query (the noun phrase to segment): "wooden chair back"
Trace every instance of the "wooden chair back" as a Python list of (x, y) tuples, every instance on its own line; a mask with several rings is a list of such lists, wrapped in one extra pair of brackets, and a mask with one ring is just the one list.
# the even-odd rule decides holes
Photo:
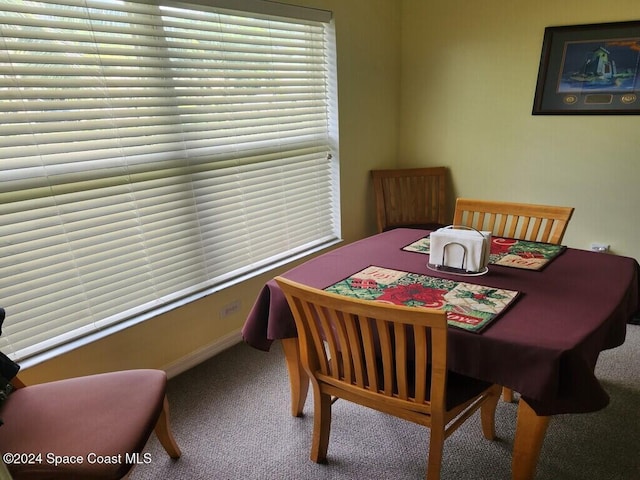
[(420, 227), (432, 229), (446, 225), (448, 221), (447, 208), (447, 167), (431, 167), (426, 168), (371, 170), (376, 206), (376, 216), (378, 232), (399, 227)]
[[(302, 362), (308, 373), (319, 381), (336, 387), (354, 396), (362, 397), (363, 402), (372, 403), (384, 410), (390, 405), (429, 414), (432, 408), (444, 409), (444, 400), (447, 344), (447, 327), (445, 311), (412, 308), (361, 300), (333, 294), (301, 285), (295, 285), (289, 280), (278, 278), (278, 282), (291, 306), (299, 336)], [(407, 358), (415, 359), (415, 371), (407, 372)], [(410, 346), (408, 336), (415, 338)], [(425, 381), (431, 376), (430, 386)]]
[(473, 227), (478, 230), (491, 231), (495, 236), (557, 244), (561, 243), (569, 221), (574, 211), (574, 207), (567, 207), (531, 204), (457, 198), (453, 221), (453, 225)]
[[(487, 438), (494, 438), (494, 418), (500, 387), (468, 378), (474, 386), (452, 402), (448, 397), (447, 344), (448, 329), (445, 311), (401, 306), (352, 298), (311, 288), (278, 276), (276, 281), (284, 292), (294, 317), (298, 333), (301, 362), (311, 381), (314, 393), (314, 435), (312, 443), (311, 459), (317, 462), (325, 461), (328, 447), (332, 399), (342, 398), (431, 428), (427, 475), (430, 480), (439, 478), (444, 439), (464, 422), (477, 408), (482, 408), (483, 432)], [(456, 385), (464, 383), (457, 379)]]

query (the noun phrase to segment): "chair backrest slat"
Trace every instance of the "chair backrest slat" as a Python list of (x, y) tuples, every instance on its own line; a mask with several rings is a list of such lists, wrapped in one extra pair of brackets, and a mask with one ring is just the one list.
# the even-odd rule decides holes
[(382, 362), (382, 385), (379, 386), (383, 389), (385, 395), (390, 396), (392, 395), (395, 382), (395, 368), (394, 349), (390, 332), (390, 324), (381, 319), (376, 319), (375, 323), (379, 338), (380, 346), (380, 358)]
[(364, 366), (366, 370), (364, 373), (368, 381), (368, 386), (371, 391), (376, 392), (379, 390), (379, 380), (376, 356), (376, 350), (374, 334), (372, 330), (369, 318), (358, 316), (360, 326), (362, 334), (363, 350), (365, 358)]
[(345, 321), (346, 325), (346, 330), (348, 334), (349, 350), (355, 378), (351, 379), (347, 379), (361, 388), (365, 388), (366, 370), (366, 362), (364, 361), (362, 349), (362, 344), (359, 330), (357, 328), (357, 322), (353, 321)]
[[(428, 348), (416, 348), (415, 352), (415, 399), (416, 403), (422, 403), (427, 401), (427, 368), (429, 353)], [(426, 328), (414, 328), (413, 332), (415, 340), (415, 345), (428, 345)], [(446, 343), (444, 346), (446, 351)], [(431, 398), (432, 394), (428, 397)]]
[(408, 365), (407, 344), (407, 339), (406, 328), (401, 324), (394, 324), (394, 331), (396, 362), (396, 373), (397, 393), (399, 398), (403, 400), (408, 400), (409, 396), (410, 382), (407, 372)]
[[(317, 326), (311, 328), (311, 326), (306, 327), (301, 325), (302, 328), (298, 328), (298, 335), (305, 340), (304, 344), (310, 347), (312, 344), (315, 352), (316, 351), (324, 350), (324, 342), (323, 337)], [(328, 375), (330, 374), (330, 368), (327, 356), (326, 355), (313, 355), (309, 356), (309, 360), (312, 361), (310, 368), (319, 369), (323, 374)], [(295, 299), (296, 303), (296, 309), (309, 318), (317, 318), (317, 315), (315, 307), (307, 302), (305, 302), (300, 299)]]
[[(569, 221), (574, 211), (574, 207), (567, 207), (505, 202), (457, 198), (453, 221), (454, 225), (473, 227), (478, 230), (490, 230), (494, 235), (517, 239), (543, 242), (557, 244), (561, 243)], [(488, 222), (484, 221), (488, 215)]]

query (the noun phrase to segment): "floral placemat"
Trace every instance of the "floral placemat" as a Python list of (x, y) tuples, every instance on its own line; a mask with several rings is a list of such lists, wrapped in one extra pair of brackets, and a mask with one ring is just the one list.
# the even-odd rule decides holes
[(434, 277), (375, 266), (370, 266), (326, 288), (325, 291), (366, 300), (372, 300), (400, 305), (441, 309), (446, 311), (448, 324), (472, 332), (479, 332), (504, 311), (518, 297), (518, 292)]
[[(559, 255), (566, 250), (566, 246), (553, 244), (498, 237), (492, 237), (490, 249), (490, 264), (498, 265), (531, 270), (541, 270), (554, 259)], [(429, 254), (430, 244), (429, 236), (426, 236), (404, 247), (403, 250), (421, 253), (425, 254)]]

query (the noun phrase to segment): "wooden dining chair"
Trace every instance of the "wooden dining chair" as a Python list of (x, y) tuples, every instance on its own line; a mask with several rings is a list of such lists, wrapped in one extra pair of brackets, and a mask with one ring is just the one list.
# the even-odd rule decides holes
[[(466, 226), (480, 230), (491, 231), (493, 235), (509, 238), (557, 244), (561, 243), (570, 219), (574, 211), (574, 207), (568, 207), (532, 204), (457, 198), (453, 222), (454, 226)], [(505, 387), (503, 391), (503, 399), (508, 402), (513, 402), (513, 390)]]
[(430, 167), (426, 168), (371, 170), (375, 199), (377, 227), (379, 233), (393, 228), (404, 227), (424, 228), (432, 230), (445, 226), (449, 219), (447, 215), (447, 167)]
[(26, 386), (17, 378), (12, 382), (17, 388), (7, 398), (0, 409), (0, 417), (4, 423), (0, 428), (0, 453), (24, 454), (23, 461), (6, 462), (6, 467), (14, 480), (44, 479), (113, 480), (124, 478), (135, 464), (147, 462), (142, 452), (151, 433), (154, 429), (163, 447), (172, 458), (180, 458), (181, 452), (169, 427), (169, 407), (165, 392), (167, 379), (164, 370), (139, 369), (99, 374)]
[(531, 204), (458, 198), (455, 207), (453, 224), (459, 226), (466, 226), (481, 230), (491, 231), (493, 235), (502, 237), (556, 244), (560, 244), (574, 210), (574, 207), (567, 207)]
[(488, 440), (495, 437), (495, 412), (500, 393), (499, 386), (447, 371), (447, 321), (445, 311), (394, 305), (351, 298), (311, 288), (277, 276), (276, 281), (285, 294), (296, 323), (302, 365), (311, 380), (314, 397), (314, 425), (310, 458), (316, 462), (326, 462), (331, 422), (331, 405), (335, 399), (340, 398), (431, 428), (426, 476), (430, 480), (439, 480), (444, 440), (477, 410), (481, 409), (481, 422), (484, 435)]

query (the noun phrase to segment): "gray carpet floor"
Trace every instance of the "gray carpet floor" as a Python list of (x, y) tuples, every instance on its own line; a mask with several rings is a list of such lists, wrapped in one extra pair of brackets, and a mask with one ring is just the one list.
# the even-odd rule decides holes
[[(170, 380), (168, 394), (171, 407), (174, 434), (184, 454), (178, 461), (170, 460), (153, 435), (145, 450), (149, 463), (136, 466), (129, 480), (161, 479), (172, 480), (240, 480), (337, 479), (416, 480), (425, 478), (428, 429), (343, 401), (335, 402), (327, 465), (317, 465), (308, 459), (313, 423), (313, 401), (308, 398), (302, 419), (291, 417), (288, 378), (279, 342), (267, 354), (240, 343), (190, 370)], [(626, 344), (601, 354), (596, 372), (611, 397), (610, 406), (597, 413), (555, 416), (550, 423), (537, 471), (536, 480), (640, 480), (640, 326), (629, 324)], [(441, 480), (509, 480), (517, 404), (499, 402), (496, 421), (497, 441), (486, 441), (481, 433), (478, 414), (473, 417), (446, 441)]]

